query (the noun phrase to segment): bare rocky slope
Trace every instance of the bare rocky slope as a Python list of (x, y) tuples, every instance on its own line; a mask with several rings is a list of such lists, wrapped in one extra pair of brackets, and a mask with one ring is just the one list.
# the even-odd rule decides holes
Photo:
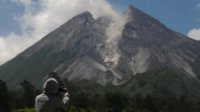
[[(106, 17), (102, 17), (95, 19), (90, 12), (85, 12), (72, 18), (54, 31), (47, 35), (35, 44), (21, 53), (17, 56), (0, 67), (0, 79), (6, 81), (10, 87), (17, 85), (23, 80), (27, 80), (40, 87), (42, 83), (46, 78), (49, 71), (55, 71), (59, 73), (62, 78), (66, 78), (71, 81), (77, 81), (85, 79), (104, 85), (110, 84), (117, 85), (127, 84), (129, 87), (134, 77), (141, 73), (157, 71), (167, 68), (178, 74), (185, 79), (196, 81), (195, 85), (200, 85), (199, 79), (200, 75), (200, 59), (199, 61), (200, 53), (200, 46), (199, 42), (191, 39), (177, 32), (171, 30), (155, 19), (133, 7), (131, 5), (125, 14), (128, 14), (129, 19), (124, 26), (122, 32), (118, 38), (118, 40), (113, 42), (108, 40), (107, 30), (113, 22)], [(149, 77), (156, 77), (156, 75), (149, 75)], [(166, 77), (165, 80), (169, 80), (172, 78)]]

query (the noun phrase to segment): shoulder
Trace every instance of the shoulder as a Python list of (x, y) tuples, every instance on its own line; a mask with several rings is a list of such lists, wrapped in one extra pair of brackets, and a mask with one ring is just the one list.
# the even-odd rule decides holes
[(41, 95), (36, 96), (36, 101), (45, 101), (49, 100), (48, 96), (44, 94), (39, 94)]

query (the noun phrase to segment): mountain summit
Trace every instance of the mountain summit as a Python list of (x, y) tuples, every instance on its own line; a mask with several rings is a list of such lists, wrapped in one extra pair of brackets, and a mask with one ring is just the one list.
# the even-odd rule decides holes
[(132, 6), (131, 5), (125, 13), (128, 14), (129, 19), (125, 24), (122, 31), (118, 37), (117, 41), (113, 42), (112, 40), (108, 42), (109, 37), (107, 33), (112, 30), (111, 25), (113, 21), (105, 17), (94, 19), (90, 12), (85, 12), (72, 18), (72, 19), (65, 23), (54, 31), (47, 35), (35, 44), (21, 53), (13, 59), (1, 66), (0, 67), (0, 78), (8, 83), (9, 86), (18, 85), (22, 80), (27, 80), (40, 87), (42, 82), (46, 79), (47, 75), (50, 71), (55, 71), (59, 73), (62, 78), (66, 78), (71, 81), (89, 80), (104, 85), (110, 84), (117, 85), (121, 85), (127, 83), (136, 75), (143, 73), (157, 71), (167, 68), (185, 77), (198, 80), (200, 76), (200, 59), (199, 61), (200, 53), (200, 46), (199, 42), (191, 39), (177, 32), (171, 30), (157, 20), (137, 9)]
[[(123, 34), (119, 44), (121, 46), (122, 50), (130, 54), (132, 58), (137, 63), (133, 65), (137, 67), (138, 67), (137, 62), (141, 64), (143, 67), (140, 66), (140, 68), (144, 68), (144, 64), (145, 65), (148, 66), (145, 71), (151, 69), (165, 68), (165, 67), (181, 72), (185, 72), (185, 74), (189, 74), (192, 77), (198, 77), (198, 73), (197, 73), (193, 70), (192, 63), (194, 63), (196, 58), (197, 60), (200, 55), (199, 51), (198, 53), (200, 47), (199, 46), (198, 42), (171, 30), (161, 23), (153, 18), (147, 15), (131, 6), (129, 9), (130, 15), (132, 19), (126, 24), (124, 30), (123, 29)], [(140, 59), (136, 59), (135, 55), (136, 56), (140, 57)], [(144, 59), (140, 60), (142, 56), (143, 58)], [(131, 60), (127, 61), (131, 62)]]

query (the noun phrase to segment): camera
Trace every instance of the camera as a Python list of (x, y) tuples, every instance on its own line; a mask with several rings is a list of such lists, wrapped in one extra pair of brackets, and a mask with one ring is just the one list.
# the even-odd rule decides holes
[(58, 87), (58, 92), (64, 92), (64, 93), (68, 91), (68, 89), (64, 87)]

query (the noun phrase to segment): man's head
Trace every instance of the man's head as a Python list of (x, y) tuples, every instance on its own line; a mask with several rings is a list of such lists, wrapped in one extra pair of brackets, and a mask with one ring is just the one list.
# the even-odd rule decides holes
[(63, 86), (67, 86), (63, 84), (63, 82), (56, 72), (51, 72), (48, 74), (49, 78), (53, 78), (57, 81), (59, 86), (58, 89), (59, 92), (67, 92), (68, 91), (66, 87)]
[(53, 94), (57, 93), (58, 87), (58, 83), (54, 78), (50, 78), (44, 83), (43, 88), (43, 89), (46, 93)]

